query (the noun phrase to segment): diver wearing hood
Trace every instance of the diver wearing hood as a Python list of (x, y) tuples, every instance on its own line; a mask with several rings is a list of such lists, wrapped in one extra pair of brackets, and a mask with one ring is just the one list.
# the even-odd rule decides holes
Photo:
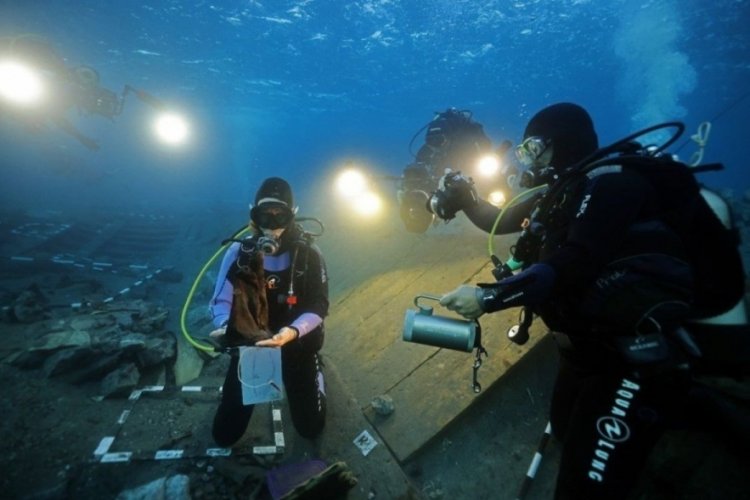
[(482, 156), (492, 152), (492, 143), (484, 131), (482, 124), (473, 119), (471, 111), (457, 109), (452, 107), (440, 112), (436, 112), (432, 120), (419, 130), (410, 141), (410, 151), (416, 137), (424, 130), (424, 141), (414, 156), (414, 161), (404, 168), (402, 180), (398, 190), (399, 214), (408, 232), (421, 233), (427, 230), (434, 220), (433, 214), (426, 207), (431, 193), (437, 187), (438, 181), (447, 169), (467, 172), (471, 170)]
[[(304, 237), (304, 233), (295, 222), (296, 211), (291, 186), (282, 178), (272, 177), (265, 180), (257, 191), (250, 213), (251, 236), (242, 242), (235, 242), (226, 251), (209, 307), (216, 330), (211, 333), (212, 337), (221, 339), (232, 326), (233, 300), (239, 296), (235, 292), (235, 285), (242, 261), (241, 246), (258, 248), (263, 253), (264, 289), (267, 301), (268, 326), (273, 335), (268, 339), (255, 342), (256, 346), (281, 347), (283, 379), (293, 423), (301, 437), (313, 438), (320, 434), (325, 424), (326, 402), (323, 376), (319, 354), (324, 338), (324, 319), (328, 312), (328, 286), (325, 262), (318, 248)], [(253, 412), (253, 405), (243, 406), (241, 385), (237, 375), (238, 356), (233, 354), (223, 387), (222, 399), (214, 419), (213, 434), (215, 441), (222, 446), (230, 446), (241, 438), (246, 429)]]
[[(464, 285), (443, 296), (440, 304), (468, 318), (516, 306), (524, 306), (525, 317), (540, 316), (556, 338), (561, 357), (550, 410), (552, 433), (563, 445), (555, 498), (624, 498), (629, 493), (651, 449), (667, 427), (684, 424), (683, 418), (708, 419), (714, 416), (691, 378), (684, 347), (678, 338), (683, 324), (694, 316), (696, 286), (686, 244), (663, 218), (670, 207), (663, 206), (665, 196), (637, 169), (610, 164), (576, 173), (599, 148), (592, 120), (584, 109), (568, 102), (545, 107), (530, 120), (515, 154), (528, 167), (521, 178), (527, 187), (547, 185), (547, 191), (510, 208), (495, 233), (522, 232), (512, 252), (514, 260), (522, 263), (521, 272), (501, 274), (497, 283), (475, 286)], [(461, 207), (474, 224), (489, 232), (500, 210), (481, 199)], [(670, 210), (670, 216), (685, 218), (689, 215)]]

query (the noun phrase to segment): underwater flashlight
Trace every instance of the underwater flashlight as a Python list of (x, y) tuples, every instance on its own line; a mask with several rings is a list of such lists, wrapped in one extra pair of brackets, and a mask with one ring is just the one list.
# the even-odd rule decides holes
[(336, 186), (339, 193), (346, 198), (356, 198), (363, 194), (367, 189), (368, 181), (365, 175), (357, 169), (350, 168), (340, 173), (336, 181)]
[(477, 169), (480, 174), (485, 177), (491, 177), (495, 175), (499, 172), (500, 168), (500, 161), (496, 155), (492, 154), (488, 154), (480, 158), (477, 164)]
[(29, 67), (20, 63), (13, 61), (2, 61), (0, 64), (0, 97), (15, 104), (24, 106), (36, 104), (43, 98), (44, 92), (44, 86), (39, 74)]
[(490, 193), (487, 198), (487, 201), (491, 204), (497, 207), (501, 207), (505, 204), (506, 200), (505, 194), (501, 190), (497, 190)]
[(461, 319), (456, 319), (433, 314), (433, 308), (419, 304), (419, 299), (425, 299), (439, 301), (441, 297), (429, 294), (419, 294), (415, 298), (413, 303), (417, 306), (416, 310), (410, 309), (406, 311), (403, 326), (402, 337), (405, 341), (438, 347), (470, 352), (477, 346), (477, 342), (481, 329), (479, 323), (474, 320), (469, 321)]
[(163, 113), (158, 115), (154, 124), (154, 129), (158, 138), (164, 142), (171, 145), (177, 145), (181, 144), (187, 139), (189, 132), (188, 122), (180, 115), (172, 113)]
[(353, 200), (355, 210), (360, 214), (366, 216), (373, 216), (379, 213), (382, 207), (382, 200), (378, 195), (370, 191), (366, 191)]

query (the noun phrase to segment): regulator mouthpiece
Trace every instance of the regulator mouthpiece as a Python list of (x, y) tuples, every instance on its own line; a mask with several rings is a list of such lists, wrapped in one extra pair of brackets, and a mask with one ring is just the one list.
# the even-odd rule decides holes
[(256, 245), (259, 251), (266, 255), (272, 255), (279, 251), (280, 243), (276, 239), (269, 237), (265, 236), (261, 236), (257, 241)]

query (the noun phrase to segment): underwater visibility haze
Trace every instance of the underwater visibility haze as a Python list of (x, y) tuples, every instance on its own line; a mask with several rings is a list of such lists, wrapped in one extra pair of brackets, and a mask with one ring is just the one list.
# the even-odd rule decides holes
[[(723, 171), (702, 173), (699, 180), (742, 204), (743, 255), (747, 269), (750, 180), (747, 150), (750, 127), (750, 0), (165, 0), (143, 1), (65, 0), (0, 0), (0, 304), (3, 308), (2, 384), (9, 392), (0, 403), (4, 467), (3, 491), (14, 496), (101, 498), (153, 478), (157, 466), (148, 461), (121, 475), (82, 466), (121, 412), (123, 386), (97, 385), (115, 363), (110, 355), (81, 361), (96, 343), (113, 339), (162, 349), (145, 371), (143, 357), (123, 368), (133, 377), (128, 389), (148, 383), (222, 383), (224, 359), (202, 357), (185, 348), (180, 313), (189, 294), (193, 306), (184, 308), (192, 334), (204, 338), (212, 328), (206, 312), (217, 270), (206, 266), (205, 280), (191, 290), (192, 279), (229, 234), (247, 222), (248, 206), (264, 178), (279, 175), (290, 182), (301, 215), (321, 217), (327, 231), (318, 241), (329, 269), (331, 304), (323, 355), (346, 383), (331, 377), (333, 416), (350, 419), (327, 424), (345, 437), (322, 444), (322, 449), (362, 469), (360, 498), (387, 498), (407, 489), (402, 466), (424, 449), (438, 459), (417, 459), (409, 474), (428, 498), (498, 498), (491, 482), (474, 481), (475, 470), (509, 485), (501, 497), (512, 498), (544, 428), (552, 375), (550, 347), (528, 353), (539, 365), (518, 369), (528, 377), (503, 393), (504, 403), (491, 408), (485, 397), (486, 420), (465, 432), (473, 444), (462, 448), (455, 434), (439, 434), (476, 400), (467, 388), (473, 366), (467, 353), (435, 354), (400, 339), (401, 320), (423, 278), (438, 294), (465, 282), (492, 279), (478, 274), (488, 264), (485, 235), (469, 225), (464, 215), (421, 236), (405, 231), (396, 211), (397, 185), (435, 114), (452, 107), (470, 111), (497, 148), (503, 141), (520, 142), (527, 122), (538, 110), (557, 102), (577, 102), (591, 113), (601, 146), (660, 122), (682, 121), (686, 132), (668, 151), (687, 161), (699, 148), (691, 137), (705, 121), (712, 123), (702, 163), (722, 162)], [(172, 399), (145, 411), (147, 423), (117, 435), (117, 450), (187, 447), (209, 441), (211, 406)], [(197, 454), (191, 470), (192, 490), (207, 498), (248, 498), (264, 477)], [(360, 167), (389, 201), (381, 219), (360, 218), (335, 192), (335, 179), (345, 166)], [(487, 388), (526, 352), (509, 345), (498, 314), (485, 339), (493, 355), (480, 375)], [(48, 80), (66, 85), (40, 86), (40, 103), (20, 105), (7, 99), (11, 90), (34, 91), (30, 81), (12, 89), (10, 72), (30, 54)], [(371, 397), (398, 388), (409, 404), (397, 404), (395, 415), (409, 422), (396, 433), (386, 419), (372, 413)], [(384, 424), (368, 463), (351, 443), (371, 423)], [(154, 122), (164, 111), (178, 114), (177, 135), (165, 143), (156, 136)], [(551, 465), (535, 487), (539, 498), (551, 495), (555, 471)], [(55, 355), (61, 347), (72, 348), (69, 359)], [(95, 303), (110, 308), (91, 312), (84, 307)], [(144, 382), (152, 370), (159, 381)]]
[[(79, 116), (71, 109), (69, 119), (100, 143), (101, 149), (92, 153), (53, 127), (33, 134), (9, 116), (2, 117), (3, 199), (6, 204), (64, 203), (64, 192), (72, 204), (90, 201), (130, 206), (141, 202), (192, 200), (199, 207), (218, 197), (246, 203), (260, 178), (278, 172), (305, 186), (352, 157), (381, 173), (397, 175), (411, 159), (406, 145), (413, 134), (437, 112), (452, 106), (471, 110), (495, 144), (507, 138), (516, 142), (532, 113), (553, 102), (570, 101), (586, 106), (595, 120), (602, 145), (656, 122), (682, 120), (687, 124), (686, 139), (700, 123), (723, 113), (714, 125), (704, 159), (725, 162), (726, 171), (715, 176), (724, 186), (747, 188), (743, 150), (749, 103), (741, 98), (750, 90), (747, 23), (750, 18), (750, 5), (743, 0), (695, 1), (441, 1), (411, 2), (387, 0), (341, 2), (303, 1), (171, 1), (112, 3), (93, 1), (9, 1), (1, 3), (0, 36), (32, 34), (44, 37), (69, 67), (87, 65), (98, 71), (103, 86), (117, 93), (127, 84), (145, 90), (191, 117), (191, 142), (182, 150), (165, 151), (153, 142), (145, 124), (151, 110), (129, 95), (121, 115), (111, 122), (99, 116)], [(686, 159), (695, 148), (690, 143), (680, 152)]]

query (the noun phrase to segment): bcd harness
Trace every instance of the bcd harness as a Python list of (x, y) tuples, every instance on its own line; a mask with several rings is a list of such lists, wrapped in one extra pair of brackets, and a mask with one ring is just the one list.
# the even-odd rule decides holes
[[(294, 309), (298, 302), (297, 290), (306, 277), (308, 269), (310, 247), (313, 243), (314, 237), (311, 233), (300, 231), (300, 236), (293, 244), (293, 248), (291, 252), (291, 264), (289, 270), (289, 285), (285, 294), (280, 297), (286, 304), (291, 312)], [(242, 276), (250, 271), (250, 264), (260, 251), (257, 244), (257, 236), (249, 236), (241, 240), (233, 239), (224, 240), (223, 244), (233, 241), (240, 243), (236, 261), (230, 269), (229, 274)], [(301, 270), (298, 268), (300, 253), (301, 249), (304, 254)], [(266, 290), (272, 289), (271, 285), (267, 283)]]
[[(653, 185), (658, 195), (666, 198), (660, 219), (684, 241), (689, 254), (688, 260), (695, 274), (696, 298), (693, 308), (703, 317), (713, 316), (728, 309), (744, 296), (744, 277), (741, 260), (737, 250), (740, 240), (737, 228), (727, 228), (716, 217), (700, 195), (700, 186), (693, 174), (722, 169), (722, 164), (709, 164), (691, 168), (659, 152), (676, 140), (677, 134), (666, 144), (655, 151), (637, 150), (629, 140), (640, 134), (634, 134), (563, 172), (546, 192), (538, 197), (516, 243), (511, 249), (512, 259), (504, 264), (493, 255), (495, 266), (493, 274), (498, 281), (512, 277), (514, 269), (509, 263), (521, 263), (524, 268), (537, 261), (549, 229), (563, 222), (561, 215), (585, 176), (592, 177), (598, 174), (626, 169), (636, 171)], [(692, 356), (699, 357), (701, 353), (686, 330), (680, 326), (675, 332), (657, 332), (647, 339), (637, 334), (616, 338), (616, 348), (629, 362), (646, 363), (663, 356), (666, 349), (663, 334), (667, 333), (676, 338), (681, 348)], [(511, 328), (507, 336), (518, 344), (526, 343), (533, 316), (532, 306), (523, 306), (519, 324)], [(508, 291), (500, 289), (499, 293), (512, 294), (513, 290)], [(524, 282), (516, 282), (516, 286), (522, 287)], [(673, 189), (676, 184), (681, 189)], [(654, 130), (657, 126), (645, 130)], [(492, 287), (497, 285), (479, 285)]]

